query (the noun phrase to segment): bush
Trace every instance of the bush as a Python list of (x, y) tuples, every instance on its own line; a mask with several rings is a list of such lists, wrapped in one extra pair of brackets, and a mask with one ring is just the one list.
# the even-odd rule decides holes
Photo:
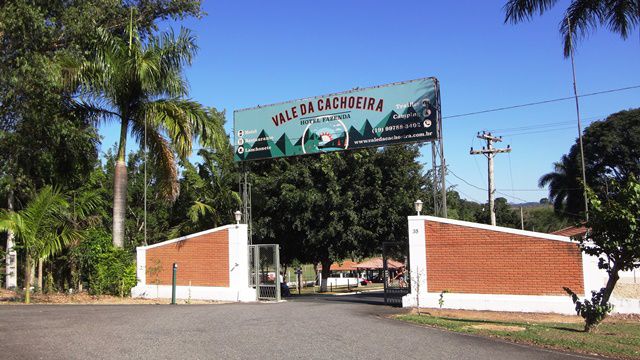
[(106, 294), (123, 296), (129, 295), (132, 287), (136, 285), (136, 267), (130, 254), (125, 250), (113, 247), (112, 246), (109, 250), (99, 255), (93, 271), (89, 276), (89, 281), (90, 293), (98, 295)]
[(593, 291), (591, 300), (585, 299), (580, 301), (578, 296), (570, 289), (564, 286), (564, 290), (570, 295), (575, 306), (576, 313), (585, 319), (585, 332), (588, 332), (596, 327), (613, 309), (613, 305), (607, 302), (606, 304), (602, 304), (602, 300), (604, 295), (605, 290), (603, 287), (599, 292)]
[(79, 246), (75, 248), (76, 254), (79, 260), (80, 269), (84, 279), (88, 280), (89, 292), (95, 295), (104, 295), (102, 294), (125, 296), (130, 294), (130, 289), (136, 285), (136, 267), (132, 255), (124, 249), (116, 248), (112, 245), (111, 235), (102, 229), (89, 229), (85, 239)]

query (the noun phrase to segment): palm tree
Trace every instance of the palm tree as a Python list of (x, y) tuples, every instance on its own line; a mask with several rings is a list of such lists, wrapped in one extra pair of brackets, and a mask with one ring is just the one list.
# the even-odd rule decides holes
[(554, 170), (542, 176), (539, 180), (539, 187), (549, 187), (549, 198), (553, 203), (554, 209), (560, 216), (571, 218), (578, 218), (580, 212), (584, 211), (584, 197), (581, 182), (581, 175), (578, 164), (576, 145), (574, 145), (568, 154), (563, 155), (560, 161), (554, 163)]
[(90, 62), (68, 66), (67, 70), (73, 86), (79, 86), (81, 98), (76, 106), (102, 120), (117, 120), (120, 124), (120, 135), (117, 152), (114, 181), (113, 220), (113, 245), (123, 248), (127, 189), (126, 150), (127, 137), (130, 132), (139, 143), (147, 142), (149, 149), (149, 156), (159, 173), (159, 184), (166, 199), (175, 200), (179, 191), (175, 153), (183, 160), (190, 155), (194, 138), (199, 135), (202, 145), (210, 145), (214, 130), (200, 104), (185, 98), (188, 86), (182, 74), (183, 67), (191, 62), (197, 48), (189, 31), (183, 28), (176, 38), (172, 31), (142, 40), (136, 29), (132, 24), (125, 38), (114, 36), (104, 30), (99, 30), (100, 37), (95, 58)]
[[(604, 26), (626, 39), (629, 35), (640, 22), (640, 0), (572, 0), (567, 9), (560, 25), (560, 32), (563, 37), (565, 58), (569, 56), (572, 50), (571, 45), (571, 38), (583, 37), (600, 26)], [(505, 13), (505, 22), (517, 23), (525, 20), (529, 20), (536, 14), (542, 14), (557, 4), (559, 0), (508, 0), (504, 7)]]
[(10, 232), (14, 234), (18, 246), (24, 250), (26, 256), (25, 263), (25, 275), (24, 279), (25, 289), (25, 303), (30, 303), (30, 292), (32, 259), (45, 259), (57, 253), (68, 243), (75, 241), (79, 238), (79, 234), (68, 225), (67, 218), (68, 204), (63, 194), (49, 185), (40, 190), (36, 196), (28, 204), (25, 208), (17, 212), (6, 210), (0, 210), (0, 231)]

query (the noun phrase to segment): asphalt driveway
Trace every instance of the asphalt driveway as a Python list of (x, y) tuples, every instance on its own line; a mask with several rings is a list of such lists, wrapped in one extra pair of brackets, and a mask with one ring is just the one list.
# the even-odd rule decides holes
[(327, 297), (307, 297), (278, 304), (166, 305), (64, 305), (0, 306), (0, 359), (312, 359), (590, 359), (590, 357), (561, 353), (512, 344), (506, 342), (416, 326), (389, 319), (383, 315), (400, 310), (380, 305), (380, 294)]

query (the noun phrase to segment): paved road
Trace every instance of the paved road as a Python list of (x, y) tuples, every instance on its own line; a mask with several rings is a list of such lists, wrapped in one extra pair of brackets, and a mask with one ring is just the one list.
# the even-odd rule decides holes
[(457, 359), (586, 359), (591, 358), (521, 346), (499, 341), (416, 326), (385, 318), (381, 315), (400, 310), (378, 305), (381, 297), (375, 293), (352, 296), (305, 298), (278, 304), (178, 305), (66, 305), (0, 306), (0, 359)]

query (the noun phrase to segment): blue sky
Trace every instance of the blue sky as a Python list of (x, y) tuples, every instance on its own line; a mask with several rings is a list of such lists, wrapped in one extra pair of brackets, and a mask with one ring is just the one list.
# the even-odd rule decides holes
[[(205, 105), (227, 110), (227, 130), (231, 133), (233, 110), (340, 91), (430, 76), (438, 77), (441, 85), (445, 154), (451, 170), (470, 185), (451, 175), (446, 179), (467, 199), (486, 202), (486, 191), (473, 187), (487, 188), (485, 157), (469, 155), (469, 148), (483, 146), (475, 136), (478, 131), (493, 130), (505, 138), (502, 146), (511, 145), (513, 153), (498, 155), (495, 164), (496, 188), (513, 202), (537, 201), (547, 193), (537, 187), (538, 177), (552, 169), (552, 163), (566, 153), (577, 136), (575, 106), (573, 100), (494, 113), (447, 119), (451, 115), (572, 95), (571, 64), (563, 56), (558, 24), (568, 1), (560, 1), (556, 9), (532, 21), (514, 25), (503, 23), (502, 1), (326, 1), (205, 1), (203, 6), (208, 15), (201, 20), (191, 19), (177, 23), (164, 23), (161, 28), (187, 26), (197, 37), (200, 49), (194, 64), (185, 72), (191, 87), (191, 97)], [(640, 43), (637, 31), (626, 42), (602, 28), (577, 44), (576, 61), (579, 93), (586, 93), (640, 84)], [(628, 91), (583, 98), (580, 103), (582, 116), (586, 124), (619, 110), (640, 107), (640, 88)], [(101, 127), (104, 151), (115, 143), (118, 130), (113, 125)], [(421, 161), (430, 168), (430, 146), (423, 146)], [(556, 124), (535, 129), (531, 126), (550, 123)], [(136, 145), (130, 140), (129, 149)]]

